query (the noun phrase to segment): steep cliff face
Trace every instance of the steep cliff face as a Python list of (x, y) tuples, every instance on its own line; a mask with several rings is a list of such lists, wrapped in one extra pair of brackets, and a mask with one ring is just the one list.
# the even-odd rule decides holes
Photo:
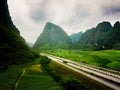
[(7, 2), (7, 0), (0, 0), (0, 63), (4, 63), (8, 64), (17, 63), (25, 62), (31, 60), (33, 58), (35, 58), (34, 53), (30, 51), (26, 44), (24, 39), (20, 36), (18, 29), (14, 26), (10, 16), (9, 13)]
[(89, 49), (97, 50), (112, 49), (114, 48), (119, 49), (118, 47), (120, 46), (120, 42), (119, 44), (120, 38), (119, 39), (120, 33), (120, 26), (119, 22), (116, 22), (114, 26), (112, 28), (112, 25), (108, 22), (104, 22), (100, 23), (94, 28), (88, 30), (84, 33), (83, 33), (78, 42), (73, 45), (76, 45), (76, 48)]
[(11, 17), (10, 17), (7, 3), (7, 0), (0, 0), (0, 23), (3, 23), (9, 25), (13, 25), (12, 20), (11, 22)]
[(78, 42), (81, 37), (83, 33), (82, 32), (78, 32), (80, 33), (77, 33), (70, 35), (70, 39), (71, 38), (73, 43), (77, 42), (77, 40)]
[(71, 43), (71, 39), (70, 38), (62, 28), (52, 23), (48, 22), (45, 26), (43, 31), (39, 37), (38, 38), (34, 45), (34, 48), (46, 49), (59, 48), (69, 48), (69, 47)]
[(114, 24), (113, 29), (109, 34), (110, 38), (109, 37), (109, 42), (112, 48), (115, 49), (119, 49), (120, 51), (120, 22), (118, 21)]

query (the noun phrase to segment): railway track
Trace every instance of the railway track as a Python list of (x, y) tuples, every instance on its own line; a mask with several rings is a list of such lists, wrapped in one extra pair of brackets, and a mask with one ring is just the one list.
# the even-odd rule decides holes
[(55, 56), (47, 54), (43, 54), (43, 53), (40, 55), (44, 55), (53, 60), (69, 68), (73, 69), (73, 70), (83, 74), (90, 78), (91, 78), (107, 86), (113, 88), (111, 89), (120, 90), (120, 72), (104, 68), (92, 66), (90, 65), (84, 64), (69, 60)]

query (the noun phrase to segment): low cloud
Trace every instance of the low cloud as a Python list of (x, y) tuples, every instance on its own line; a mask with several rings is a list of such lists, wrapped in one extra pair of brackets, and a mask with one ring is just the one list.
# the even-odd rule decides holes
[(111, 0), (107, 1), (103, 0), (68, 0), (27, 0), (8, 0), (9, 8), (12, 19), (14, 23), (19, 29), (21, 33), (21, 34), (26, 40), (27, 41), (31, 42), (35, 42), (35, 41), (42, 31), (44, 27), (44, 26), (47, 22), (51, 22), (56, 24), (60, 26), (69, 34), (70, 34), (82, 31), (84, 32), (86, 30), (96, 26), (99, 23), (103, 21), (110, 21), (112, 24), (119, 20), (120, 20), (120, 0)]

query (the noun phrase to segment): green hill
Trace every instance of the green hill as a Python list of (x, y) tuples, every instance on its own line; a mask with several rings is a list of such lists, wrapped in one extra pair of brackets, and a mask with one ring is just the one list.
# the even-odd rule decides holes
[(120, 23), (118, 22), (117, 21), (113, 27), (112, 26), (109, 22), (103, 22), (101, 23), (100, 23), (94, 28), (88, 30), (84, 33), (83, 33), (78, 42), (73, 45), (76, 45), (76, 48), (83, 49), (98, 50), (114, 49), (120, 49), (119, 47), (120, 45), (120, 37), (119, 39), (120, 33)]
[(66, 49), (70, 47), (71, 43), (72, 43), (70, 38), (62, 28), (52, 23), (48, 22), (45, 26), (43, 31), (38, 38), (35, 43), (33, 47), (37, 49), (50, 49), (61, 48), (65, 48)]
[(29, 42), (26, 42), (26, 43), (29, 47), (33, 47), (33, 43)]
[(109, 44), (111, 47), (111, 48), (115, 49), (119, 49), (120, 51), (120, 21), (119, 23), (118, 21), (114, 24), (113, 29), (109, 34), (110, 38), (109, 39)]
[(30, 50), (26, 44), (25, 40), (21, 37), (19, 32), (17, 28), (14, 26), (10, 16), (9, 13), (7, 2), (7, 0), (0, 0), (0, 64), (11, 64), (20, 63), (24, 62), (31, 61), (35, 58), (36, 58), (37, 55), (32, 51)]
[(73, 43), (77, 42), (77, 40), (78, 42), (81, 37), (83, 33), (81, 32), (77, 33), (75, 33), (71, 35), (70, 34), (70, 38), (71, 38)]

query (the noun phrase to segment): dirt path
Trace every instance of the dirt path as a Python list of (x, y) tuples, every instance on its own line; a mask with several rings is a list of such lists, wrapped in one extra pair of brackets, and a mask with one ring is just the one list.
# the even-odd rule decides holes
[(51, 76), (50, 76), (45, 72), (47, 71), (43, 71), (41, 64), (37, 63), (39, 64), (34, 64), (30, 65), (23, 69), (23, 70), (19, 76), (16, 82), (15, 87), (13, 90), (24, 90), (22, 89), (27, 90), (62, 90), (61, 86), (56, 83)]
[(17, 90), (17, 89), (19, 82), (19, 81), (21, 78), (25, 73), (27, 69), (28, 68), (24, 68), (22, 72), (18, 78), (16, 82), (13, 90)]

